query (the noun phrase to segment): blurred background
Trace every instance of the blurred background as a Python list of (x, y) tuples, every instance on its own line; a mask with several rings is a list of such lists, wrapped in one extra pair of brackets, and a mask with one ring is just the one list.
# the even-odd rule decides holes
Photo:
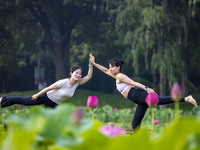
[[(191, 94), (195, 94), (200, 97), (200, 13), (200, 0), (97, 0), (0, 0), (0, 93), (5, 93), (15, 91), (26, 91), (42, 89), (60, 79), (67, 78), (71, 65), (80, 65), (84, 70), (83, 75), (87, 74), (88, 67), (89, 53), (94, 55), (97, 63), (107, 67), (110, 59), (115, 58), (119, 58), (123, 59), (125, 63), (123, 72), (133, 79), (155, 89), (162, 96), (169, 95), (173, 82), (178, 81), (182, 88), (183, 95)], [(94, 68), (93, 78), (86, 84), (79, 88), (84, 89), (109, 93), (116, 93), (115, 80)]]

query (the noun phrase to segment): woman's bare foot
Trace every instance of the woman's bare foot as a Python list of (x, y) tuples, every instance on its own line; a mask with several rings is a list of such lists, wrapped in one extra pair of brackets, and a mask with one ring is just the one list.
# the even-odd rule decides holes
[(186, 97), (185, 98), (185, 102), (191, 103), (192, 104), (196, 107), (197, 107), (197, 103), (195, 99), (190, 95)]

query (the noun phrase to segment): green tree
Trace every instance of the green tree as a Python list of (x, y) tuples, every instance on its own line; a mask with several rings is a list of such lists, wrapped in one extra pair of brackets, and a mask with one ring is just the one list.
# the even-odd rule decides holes
[[(1, 12), (9, 14), (5, 18), (10, 21), (1, 20), (8, 23), (6, 24), (10, 26), (11, 33), (16, 28), (15, 37), (22, 39), (20, 40), (12, 39), (22, 47), (15, 46), (15, 49), (20, 49), (20, 54), (32, 54), (30, 57), (36, 61), (37, 57), (35, 57), (38, 52), (42, 50), (48, 51), (56, 69), (56, 79), (66, 77), (69, 65), (78, 64), (88, 64), (88, 54), (93, 51), (96, 57), (101, 57), (101, 62), (105, 63), (105, 58), (109, 59), (113, 57), (119, 56), (122, 52), (119, 47), (114, 43), (117, 36), (117, 32), (114, 32), (113, 24), (108, 21), (108, 16), (104, 10), (100, 1), (66, 1), (68, 0), (60, 1), (54, 1), (48, 2), (40, 0), (41, 1), (28, 1), (22, 0), (14, 1), (10, 0), (8, 1), (2, 0), (2, 9), (6, 6), (10, 9), (14, 8), (14, 12), (4, 8)], [(102, 92), (104, 89), (104, 78), (102, 74)], [(48, 70), (53, 70), (48, 65)], [(11, 51), (14, 51), (14, 47)], [(11, 22), (12, 19), (13, 25)]]
[(56, 79), (58, 79), (66, 77), (68, 71), (70, 56), (71, 39), (72, 33), (78, 23), (81, 19), (94, 13), (95, 1), (78, 0), (74, 1), (70, 0), (65, 0), (57, 1), (55, 0), (51, 1), (39, 0), (41, 1), (35, 0), (28, 1), (26, 0), (17, 0), (17, 6), (23, 9), (27, 10), (35, 20), (35, 21), (39, 23), (38, 26), (42, 32), (41, 37), (45, 39), (45, 44), (48, 51), (55, 66), (56, 72)]
[[(76, 64), (87, 64), (88, 62), (88, 57), (89, 53), (93, 53), (96, 57), (96, 61), (103, 65), (107, 67), (107, 63), (110, 59), (115, 57), (122, 58), (123, 51), (122, 46), (116, 43), (116, 41), (118, 37), (118, 32), (115, 31), (114, 24), (108, 20), (108, 15), (106, 11), (105, 13), (105, 8), (101, 7), (103, 8), (96, 10), (96, 14), (91, 15), (86, 18), (81, 19), (81, 23), (77, 24), (77, 28), (73, 30), (72, 39), (71, 44), (72, 42), (72, 47), (70, 50), (71, 55), (70, 59), (70, 63), (71, 65)], [(112, 82), (112, 79), (111, 79), (106, 75), (98, 70), (94, 69), (94, 73), (92, 81), (90, 82), (86, 85), (84, 86), (89, 86), (91, 90), (92, 89), (99, 90), (103, 92), (113, 92), (114, 86), (114, 84), (108, 84), (108, 82)], [(88, 70), (87, 66), (83, 65), (83, 70)]]
[[(25, 11), (16, 9), (14, 1), (9, 1), (1, 0), (0, 3), (0, 71), (0, 79), (1, 77), (0, 87), (4, 93), (5, 92), (7, 91), (10, 80), (13, 76), (19, 74), (20, 72), (20, 67), (26, 65), (27, 61), (30, 57), (32, 54), (32, 52), (38, 49), (37, 45), (32, 41), (36, 41), (37, 37), (37, 33), (34, 27), (30, 28), (29, 24), (31, 22), (29, 18), (27, 18), (27, 15), (24, 15)], [(24, 16), (19, 20), (18, 15)], [(23, 30), (24, 26), (26, 26), (28, 30)]]
[[(189, 89), (188, 91), (190, 92), (199, 93), (200, 87), (200, 66), (200, 45), (198, 41), (199, 41), (200, 35), (200, 14), (199, 3), (200, 1), (196, 1), (195, 5), (193, 5), (191, 6), (191, 10), (192, 18), (189, 23), (189, 27), (188, 32), (189, 32), (188, 39), (190, 39), (188, 42), (188, 51), (187, 55), (188, 59), (187, 67), (188, 71), (188, 77), (190, 80), (190, 82), (188, 84)], [(192, 39), (194, 40), (191, 40)]]
[[(185, 59), (188, 50), (187, 46), (188, 40), (188, 29), (187, 22), (191, 19), (191, 15), (188, 15), (190, 8), (188, 0), (182, 1), (175, 1), (167, 0), (159, 1), (155, 0), (151, 1), (139, 0), (130, 0), (120, 1), (114, 4), (112, 0), (109, 0), (109, 11), (111, 15), (116, 21), (116, 28), (120, 31), (123, 42), (129, 46), (131, 50), (126, 52), (133, 55), (126, 55), (133, 62), (133, 66), (137, 74), (141, 70), (141, 66), (145, 66), (146, 70), (151, 70), (153, 77), (154, 89), (156, 86), (157, 82), (159, 82), (159, 87), (160, 95), (166, 95), (166, 87), (169, 89), (174, 81), (182, 79), (184, 87), (186, 87), (187, 77), (187, 71)], [(155, 80), (159, 77), (159, 81)]]

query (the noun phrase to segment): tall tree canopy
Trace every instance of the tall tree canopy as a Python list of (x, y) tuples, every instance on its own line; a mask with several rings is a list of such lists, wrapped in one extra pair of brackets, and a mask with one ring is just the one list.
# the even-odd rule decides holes
[(47, 49), (55, 66), (56, 70), (56, 79), (60, 79), (66, 77), (68, 71), (70, 54), (69, 50), (70, 50), (71, 35), (73, 30), (80, 21), (82, 19), (87, 16), (91, 15), (95, 13), (94, 8), (94, 1), (80, 0), (72, 1), (74, 0), (59, 0), (61, 1), (53, 0), (49, 1), (41, 0), (16, 0), (16, 6), (18, 9), (22, 9), (26, 11), (26, 15), (29, 15), (31, 19), (33, 19), (38, 23), (34, 25), (36, 25), (41, 31), (40, 39), (45, 39), (46, 50)]
[[(22, 49), (18, 52), (29, 53), (34, 53), (43, 50), (48, 51), (51, 58), (54, 64), (56, 72), (56, 80), (67, 77), (68, 75), (69, 67), (69, 63), (72, 64), (88, 63), (88, 53), (91, 52), (91, 49), (95, 49), (96, 53), (100, 56), (107, 57), (111, 55), (114, 55), (119, 52), (115, 50), (114, 43), (115, 34), (112, 30), (112, 23), (107, 22), (107, 15), (102, 8), (103, 6), (98, 0), (92, 1), (84, 0), (78, 0), (74, 1), (70, 0), (53, 1), (37, 0), (16, 0), (18, 1), (10, 0), (6, 1), (4, 0), (0, 0), (2, 3), (2, 17), (1, 21), (10, 26), (9, 30), (12, 32), (16, 28), (18, 32), (14, 34), (12, 33), (16, 37), (20, 38), (24, 37), (23, 40), (17, 42), (18, 46), (12, 46), (18, 49)], [(13, 38), (14, 42), (18, 39)], [(34, 44), (38, 46), (37, 49), (34, 45)], [(14, 49), (10, 50), (14, 52)], [(104, 89), (104, 86), (101, 87)]]
[[(189, 22), (192, 18), (191, 7), (188, 0), (178, 0), (180, 1), (164, 0), (160, 1), (156, 0), (149, 1), (141, 0), (129, 0), (119, 1), (115, 3), (111, 0), (109, 1), (110, 9), (109, 11), (112, 17), (116, 19), (116, 26), (121, 34), (121, 38), (125, 44), (129, 45), (131, 50), (127, 52), (127, 58), (133, 60), (133, 66), (137, 73), (141, 70), (140, 68), (144, 65), (147, 70), (151, 70), (153, 75), (154, 85), (154, 89), (157, 82), (156, 80), (159, 74), (159, 80), (160, 86), (159, 85), (160, 95), (166, 95), (165, 91), (166, 83), (168, 83), (167, 87), (171, 87), (172, 83), (176, 80), (183, 78), (185, 79), (182, 81), (187, 81), (186, 71), (188, 44), (188, 36)], [(131, 53), (133, 55), (128, 55)]]
[[(41, 0), (0, 0), (0, 76), (1, 80), (0, 85), (6, 87), (7, 82), (11, 79), (13, 75), (19, 73), (21, 66), (27, 67), (34, 66), (32, 62), (36, 63), (37, 53), (43, 51), (43, 56), (42, 62), (48, 62), (46, 66), (49, 73), (55, 70), (57, 80), (68, 76), (69, 65), (80, 64), (88, 64), (88, 53), (94, 53), (99, 63), (106, 66), (108, 60), (114, 57), (125, 58), (127, 69), (129, 74), (136, 73), (140, 79), (146, 78), (145, 83), (149, 83), (153, 80), (153, 87), (158, 91), (160, 91), (160, 95), (165, 95), (166, 89), (171, 87), (172, 83), (176, 80), (180, 81), (184, 92), (187, 92), (187, 83), (191, 87), (198, 86), (199, 81), (198, 78), (198, 60), (200, 54), (198, 40), (198, 34), (200, 29), (199, 14), (199, 0), (195, 1), (191, 0), (152, 0), (150, 1), (140, 0), (62, 0), (58, 1), (54, 0), (49, 1)], [(94, 80), (99, 80), (96, 84), (100, 83), (101, 91), (105, 91), (107, 81), (112, 82), (106, 78), (103, 74), (99, 73), (94, 74)], [(88, 70), (84, 65), (84, 70)], [(191, 82), (187, 82), (189, 77)], [(47, 58), (51, 58), (52, 62)], [(56, 67), (52, 68), (53, 64)]]
[[(17, 8), (15, 4), (16, 4), (15, 1), (9, 0), (10, 1), (2, 0), (0, 2), (0, 75), (1, 81), (0, 88), (5, 92), (12, 77), (20, 73), (20, 67), (26, 65), (28, 59), (37, 49), (38, 51), (38, 45), (36, 44), (38, 33), (36, 29), (32, 24), (33, 24), (33, 20), (30, 19), (29, 15), (25, 15), (26, 11)], [(25, 52), (25, 49), (29, 49), (27, 50)]]

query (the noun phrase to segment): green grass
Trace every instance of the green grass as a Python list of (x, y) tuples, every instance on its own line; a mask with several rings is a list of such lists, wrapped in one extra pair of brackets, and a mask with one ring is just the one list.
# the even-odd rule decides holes
[(77, 90), (74, 96), (66, 101), (72, 103), (76, 105), (85, 105), (86, 107), (87, 101), (88, 96), (97, 96), (97, 97), (99, 101), (99, 107), (106, 105), (109, 105), (113, 107), (114, 108), (132, 108), (136, 105), (134, 103), (124, 98), (120, 93), (114, 94), (110, 94), (93, 91), (85, 90)]

